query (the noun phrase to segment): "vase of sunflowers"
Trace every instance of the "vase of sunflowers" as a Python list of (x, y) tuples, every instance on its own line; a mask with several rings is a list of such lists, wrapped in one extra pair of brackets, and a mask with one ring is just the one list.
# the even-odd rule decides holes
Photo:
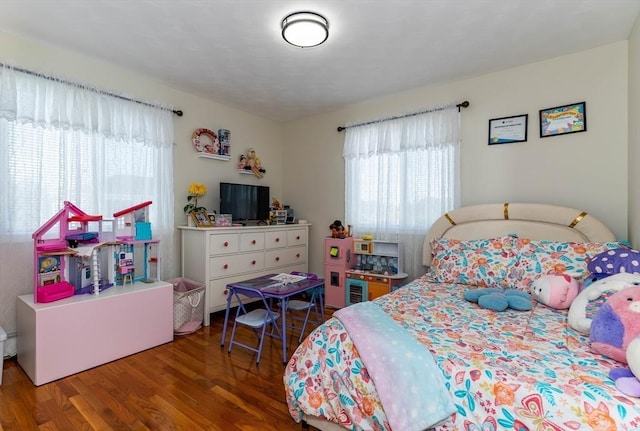
[(190, 213), (197, 212), (206, 211), (206, 208), (198, 205), (198, 200), (206, 195), (207, 189), (205, 185), (201, 183), (191, 183), (188, 190), (187, 203), (184, 207), (184, 211), (187, 217), (187, 226), (194, 226), (194, 223)]

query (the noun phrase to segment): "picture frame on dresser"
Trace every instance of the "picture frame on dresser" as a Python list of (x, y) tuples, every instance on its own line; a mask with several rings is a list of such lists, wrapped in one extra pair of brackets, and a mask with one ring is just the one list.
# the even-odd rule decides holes
[(195, 225), (195, 226), (199, 228), (212, 227), (212, 225), (209, 217), (206, 211), (194, 211), (190, 213), (190, 214)]

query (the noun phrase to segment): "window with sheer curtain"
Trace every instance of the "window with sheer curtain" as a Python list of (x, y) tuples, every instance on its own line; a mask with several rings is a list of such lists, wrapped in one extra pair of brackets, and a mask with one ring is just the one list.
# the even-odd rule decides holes
[[(174, 210), (172, 149), (173, 141), (173, 119), (170, 111), (103, 94), (95, 90), (18, 71), (5, 65), (0, 71), (0, 194), (2, 201), (0, 213), (0, 324), (10, 333), (14, 327), (16, 295), (33, 292), (33, 246), (32, 233), (61, 209), (64, 201), (70, 201), (87, 213), (101, 215), (106, 219), (112, 218), (113, 213), (151, 199), (150, 216), (154, 238), (159, 239), (162, 256), (173, 256), (173, 214)], [(171, 270), (172, 262), (163, 259), (163, 271)]]
[(346, 183), (345, 204), (347, 222), (353, 226), (357, 234), (375, 234), (375, 239), (401, 241), (404, 249), (404, 270), (412, 279), (425, 273), (421, 259), (424, 236), (429, 228), (438, 217), (459, 205), (459, 180), (460, 116), (456, 105), (436, 108), (424, 113), (357, 126), (347, 126), (343, 155), (345, 162)]

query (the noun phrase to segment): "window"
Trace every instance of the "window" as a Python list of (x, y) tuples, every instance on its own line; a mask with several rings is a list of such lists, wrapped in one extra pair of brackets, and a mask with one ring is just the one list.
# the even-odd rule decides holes
[(372, 233), (379, 239), (400, 240), (405, 246), (405, 272), (412, 276), (418, 276), (423, 269), (421, 262), (421, 248), (424, 235), (435, 220), (447, 211), (459, 206), (459, 115), (456, 106), (416, 115), (359, 126), (347, 127), (344, 150), (346, 179), (346, 220), (361, 233)]

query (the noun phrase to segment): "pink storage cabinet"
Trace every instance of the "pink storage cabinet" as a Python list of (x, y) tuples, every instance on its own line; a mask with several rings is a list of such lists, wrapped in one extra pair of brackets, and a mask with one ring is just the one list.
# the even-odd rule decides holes
[(333, 238), (325, 238), (324, 255), (325, 300), (325, 305), (329, 307), (338, 308), (344, 307), (346, 302), (346, 271), (352, 268), (355, 264), (355, 259), (353, 253), (353, 237), (348, 237), (343, 239)]

